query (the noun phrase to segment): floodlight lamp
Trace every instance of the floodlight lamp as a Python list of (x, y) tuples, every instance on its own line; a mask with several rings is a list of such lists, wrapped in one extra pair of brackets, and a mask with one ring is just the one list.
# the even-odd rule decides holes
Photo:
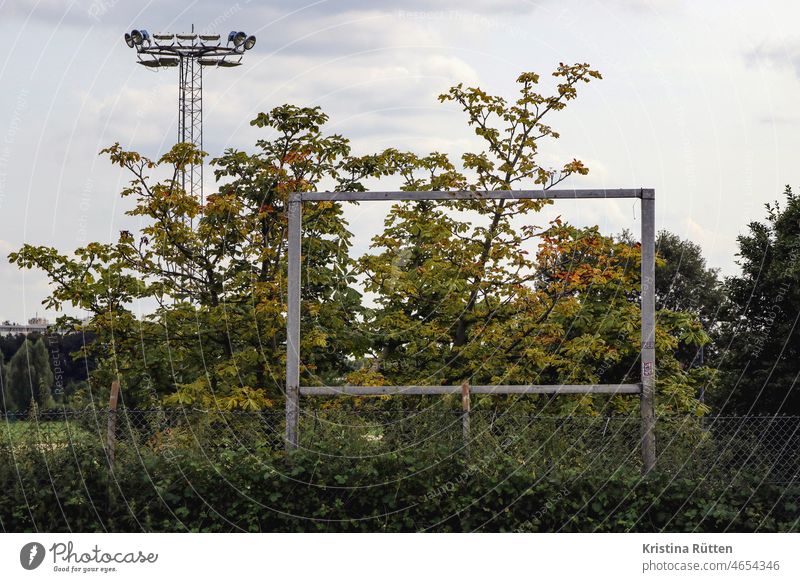
[(234, 35), (233, 39), (233, 43), (235, 47), (239, 47), (240, 46), (244, 43), (247, 38), (247, 36), (244, 32), (240, 31)]
[(227, 42), (230, 44), (231, 43), (232, 43), (237, 33), (236, 31), (231, 31), (228, 36)]
[(134, 43), (130, 33), (125, 33), (124, 38), (126, 43), (129, 48), (133, 48), (134, 47)]
[(144, 38), (141, 31), (135, 29), (130, 34), (132, 42), (136, 45), (141, 45), (144, 39)]
[(255, 46), (256, 42), (256, 37), (252, 35), (251, 34), (244, 42), (244, 47), (247, 51), (251, 49)]

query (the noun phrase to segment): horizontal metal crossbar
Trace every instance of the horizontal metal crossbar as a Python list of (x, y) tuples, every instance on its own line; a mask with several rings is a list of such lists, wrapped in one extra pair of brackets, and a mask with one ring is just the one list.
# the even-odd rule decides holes
[[(641, 384), (595, 384), (590, 385), (477, 385), (468, 387), (471, 394), (641, 394)], [(322, 386), (318, 387), (300, 386), (300, 395), (309, 396), (338, 396), (377, 395), (428, 395), (461, 394), (462, 386)]]
[(488, 191), (396, 191), (340, 192), (294, 192), (289, 195), (289, 201), (295, 202), (304, 201), (391, 201), (414, 200), (457, 200), (480, 199), (593, 199), (638, 198), (655, 199), (655, 189), (637, 188), (635, 189), (580, 189), (558, 190), (510, 190)]

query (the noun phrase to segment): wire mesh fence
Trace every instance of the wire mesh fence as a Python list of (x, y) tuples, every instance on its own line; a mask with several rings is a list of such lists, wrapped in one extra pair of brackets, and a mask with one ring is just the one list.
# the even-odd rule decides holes
[[(463, 413), (437, 408), (414, 410), (303, 410), (300, 425), (301, 449), (321, 457), (345, 457), (353, 459), (400, 454), (409, 450), (429, 452), (432, 459), (464, 454), (472, 464), (489, 466), (500, 456), (510, 457), (541, 472), (567, 472), (597, 476), (622, 471), (639, 471), (641, 466), (639, 417), (632, 416), (546, 416), (499, 410), (471, 411), (466, 432)], [(659, 417), (656, 427), (657, 469), (677, 477), (732, 480), (742, 475), (769, 483), (797, 483), (800, 479), (800, 416)], [(190, 409), (118, 410), (113, 433), (117, 447), (146, 447), (159, 452), (198, 451), (206, 455), (233, 448), (281, 450), (285, 447), (283, 411), (202, 411)], [(0, 415), (0, 448), (34, 444), (42, 452), (62, 450), (77, 443), (107, 444), (109, 411), (103, 410), (61, 411)]]

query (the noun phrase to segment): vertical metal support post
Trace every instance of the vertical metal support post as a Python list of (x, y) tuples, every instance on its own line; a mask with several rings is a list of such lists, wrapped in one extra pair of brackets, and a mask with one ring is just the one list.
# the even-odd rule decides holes
[[(181, 55), (179, 59), (178, 71), (179, 75), (178, 126), (178, 142), (192, 144), (201, 152), (203, 147), (202, 122), (202, 66), (194, 56), (187, 56)], [(200, 204), (204, 204), (203, 183), (203, 163), (198, 164), (190, 164), (181, 171), (180, 176), (181, 186), (186, 193), (194, 196), (199, 200)]]
[(643, 190), (641, 201), (642, 205), (641, 248), (641, 376), (642, 391), (640, 402), (641, 426), (642, 472), (646, 476), (654, 467), (656, 462), (655, 417), (654, 409), (656, 376), (655, 353), (655, 196), (653, 190), (647, 191)]
[[(202, 110), (203, 106), (202, 99), (202, 73), (203, 67), (196, 58), (191, 60), (191, 73), (192, 77), (191, 90), (191, 133), (192, 143), (196, 146), (199, 151), (203, 151)], [(201, 205), (205, 205), (203, 183), (203, 162), (196, 164), (192, 164), (190, 168), (191, 173), (192, 193), (197, 200), (198, 198)]]
[[(186, 77), (187, 75), (187, 60), (192, 60), (180, 55), (178, 72), (179, 76), (178, 119), (178, 128), (177, 143), (183, 143), (187, 141), (186, 123), (187, 83)], [(187, 183), (187, 173), (185, 169), (180, 172), (179, 176), (181, 187), (184, 192), (188, 192)]]
[(299, 425), (299, 384), (300, 362), (299, 358), (300, 340), (300, 309), (301, 293), (300, 288), (301, 266), (302, 203), (298, 194), (290, 194), (287, 207), (288, 231), (287, 337), (286, 386), (286, 450), (293, 450), (297, 448), (299, 443), (298, 429)]

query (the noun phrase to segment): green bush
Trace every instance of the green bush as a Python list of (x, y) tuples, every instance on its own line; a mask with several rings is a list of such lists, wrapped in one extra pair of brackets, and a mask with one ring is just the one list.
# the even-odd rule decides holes
[(644, 480), (632, 471), (615, 472), (610, 477), (561, 473), (551, 475), (507, 455), (468, 462), (445, 447), (440, 452), (408, 450), (355, 459), (300, 451), (290, 456), (265, 448), (228, 446), (204, 447), (144, 446), (133, 441), (120, 443), (113, 473), (109, 471), (100, 439), (80, 439), (47, 445), (32, 440), (0, 444), (0, 525), (4, 531), (179, 531), (323, 531), (370, 532), (438, 531), (609, 531), (784, 531), (797, 530), (799, 486), (762, 485), (758, 476), (742, 477), (734, 482), (686, 480), (657, 473)]

